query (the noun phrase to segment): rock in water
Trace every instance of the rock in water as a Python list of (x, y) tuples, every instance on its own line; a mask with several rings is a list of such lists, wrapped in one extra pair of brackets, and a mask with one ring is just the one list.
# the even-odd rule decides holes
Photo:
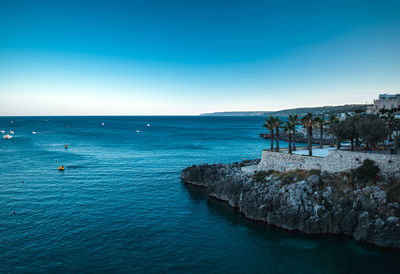
[(249, 218), (262, 221), (289, 230), (297, 230), (307, 233), (319, 234), (326, 233), (349, 235), (358, 241), (374, 244), (383, 247), (400, 248), (400, 206), (398, 201), (389, 200), (385, 187), (387, 182), (376, 183), (375, 185), (368, 185), (349, 182), (348, 177), (341, 174), (320, 173), (316, 171), (295, 171), (286, 173), (274, 172), (276, 171), (251, 173), (240, 171), (243, 166), (257, 164), (257, 161), (247, 161), (240, 164), (236, 163), (229, 165), (220, 164), (192, 166), (181, 171), (181, 178), (183, 183), (206, 187), (210, 196), (227, 202), (233, 207), (237, 207), (243, 214)]

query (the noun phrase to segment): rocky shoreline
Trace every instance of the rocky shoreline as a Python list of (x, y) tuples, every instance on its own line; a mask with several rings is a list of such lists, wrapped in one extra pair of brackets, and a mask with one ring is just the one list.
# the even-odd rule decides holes
[(390, 178), (382, 178), (372, 183), (358, 183), (353, 180), (350, 173), (338, 173), (334, 174), (315, 170), (306, 171), (300, 170), (283, 173), (275, 171), (261, 171), (249, 172), (249, 167), (258, 165), (259, 160), (255, 160), (227, 165), (223, 164), (203, 165), (188, 167), (181, 172), (181, 179), (184, 184), (188, 184), (206, 187), (209, 196), (228, 202), (230, 206), (235, 207), (248, 218), (261, 221), (289, 230), (296, 230), (310, 234), (341, 234), (353, 237), (358, 241), (373, 244), (381, 247), (400, 248), (400, 203), (398, 195), (391, 192), (392, 185), (399, 182), (392, 182)]

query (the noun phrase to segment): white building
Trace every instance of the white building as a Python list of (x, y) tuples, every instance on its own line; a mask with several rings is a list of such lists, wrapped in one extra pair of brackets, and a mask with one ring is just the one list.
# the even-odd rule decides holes
[(374, 101), (373, 105), (368, 107), (367, 112), (370, 113), (375, 114), (381, 110), (391, 110), (393, 109), (400, 110), (400, 94), (379, 94), (379, 99), (374, 100)]

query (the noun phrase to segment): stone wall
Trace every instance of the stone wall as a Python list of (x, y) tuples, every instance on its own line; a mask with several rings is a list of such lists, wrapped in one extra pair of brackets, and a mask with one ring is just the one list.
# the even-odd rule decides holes
[(331, 150), (327, 156), (322, 158), (318, 157), (314, 157), (276, 152), (263, 151), (261, 160), (258, 166), (258, 170), (271, 170), (284, 171), (300, 169), (306, 170), (317, 169), (333, 173), (352, 170), (361, 165), (364, 160), (368, 158), (376, 162), (382, 172), (386, 175), (393, 175), (400, 178), (400, 155), (395, 155), (373, 154), (356, 152)]

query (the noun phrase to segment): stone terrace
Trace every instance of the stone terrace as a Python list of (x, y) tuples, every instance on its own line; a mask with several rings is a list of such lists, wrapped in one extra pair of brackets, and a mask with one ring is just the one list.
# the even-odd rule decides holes
[(258, 166), (258, 170), (267, 170), (286, 171), (300, 169), (305, 170), (318, 169), (332, 173), (347, 171), (354, 169), (361, 165), (364, 160), (368, 158), (375, 161), (384, 175), (400, 177), (400, 155), (391, 155), (368, 153), (353, 152), (347, 151), (334, 150), (329, 152), (328, 156), (322, 158), (320, 157), (314, 157), (277, 152), (263, 151), (261, 160)]

